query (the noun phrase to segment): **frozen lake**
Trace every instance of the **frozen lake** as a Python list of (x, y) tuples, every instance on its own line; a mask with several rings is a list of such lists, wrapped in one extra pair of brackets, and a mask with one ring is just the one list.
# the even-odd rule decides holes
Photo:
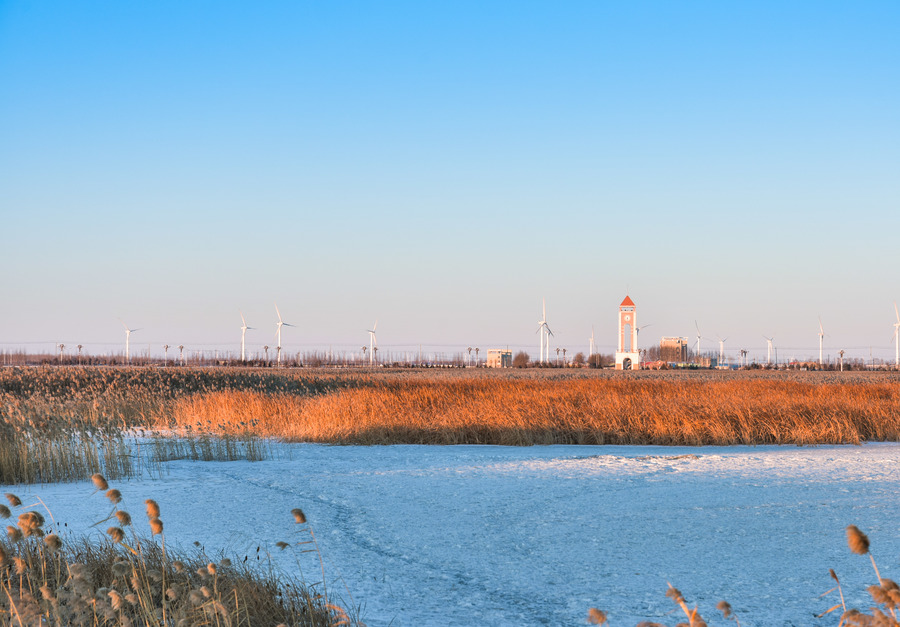
[[(362, 606), (362, 617), (370, 626), (473, 625), (583, 625), (589, 606), (606, 610), (614, 627), (650, 620), (673, 624), (682, 619), (665, 595), (667, 581), (678, 587), (711, 625), (726, 623), (713, 608), (720, 599), (730, 602), (743, 625), (838, 625), (837, 612), (819, 620), (814, 617), (838, 601), (836, 595), (818, 598), (833, 585), (827, 570), (834, 568), (842, 580), (849, 605), (864, 609), (871, 605), (864, 586), (877, 582), (868, 559), (847, 550), (844, 527), (854, 523), (869, 535), (882, 576), (900, 580), (900, 444), (869, 444), (858, 447), (540, 447), (432, 446), (346, 447), (289, 444), (278, 449), (278, 459), (255, 463), (173, 462), (165, 477), (110, 484), (120, 489), (139, 529), (146, 530), (143, 499), (159, 500), (168, 544), (189, 548), (196, 539), (212, 554), (220, 549), (233, 558), (255, 560), (257, 546), (267, 549), (288, 573), (298, 572), (293, 556), (274, 547), (275, 541), (299, 539), (289, 509), (303, 507), (325, 554), (328, 587)], [(109, 513), (109, 503), (88, 483), (4, 488), (6, 492), (43, 497), (58, 522), (80, 531)], [(318, 561), (306, 554), (301, 564), (307, 580), (318, 581)]]

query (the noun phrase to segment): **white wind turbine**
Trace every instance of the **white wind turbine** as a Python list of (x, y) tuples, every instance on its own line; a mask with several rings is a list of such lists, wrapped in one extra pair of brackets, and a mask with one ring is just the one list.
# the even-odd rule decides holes
[(820, 330), (818, 334), (819, 340), (819, 358), (818, 362), (820, 369), (823, 364), (823, 345), (824, 331), (820, 315), (818, 319)]
[(130, 337), (131, 333), (141, 330), (142, 329), (130, 329), (120, 318), (120, 322), (121, 322), (125, 330), (126, 339), (125, 346), (125, 359), (126, 363), (130, 363)]
[(774, 337), (769, 337), (763, 336), (767, 343), (767, 365), (771, 364), (771, 357), (773, 349), (773, 345)]
[[(546, 300), (542, 298), (543, 308), (542, 312), (543, 314), (542, 320), (538, 324), (538, 328), (536, 332), (540, 334), (540, 363), (544, 363), (545, 359), (544, 354), (546, 349), (546, 359), (549, 361), (550, 350), (549, 337), (553, 335), (546, 320)], [(545, 334), (546, 336), (546, 343), (545, 340)]]
[(254, 328), (248, 326), (242, 312), (240, 312), (242, 323), (241, 329), (242, 333), (241, 342), (241, 362), (245, 361), (245, 335), (247, 330), (254, 330)]
[(591, 329), (591, 335), (589, 339), (590, 340), (589, 347), (589, 358), (594, 354), (595, 350), (594, 328), (592, 324)]
[(894, 328), (895, 350), (895, 367), (900, 367), (900, 311), (898, 311), (897, 303), (895, 301), (895, 313), (897, 322), (894, 323)]
[(699, 325), (695, 319), (695, 325), (697, 332), (696, 339), (697, 337), (696, 346), (696, 356), (699, 361), (701, 350), (701, 333), (699, 329)]
[(277, 348), (276, 346), (277, 353), (276, 364), (280, 364), (280, 360), (282, 348), (281, 338), (282, 326), (287, 326), (292, 327), (296, 325), (289, 324), (284, 322), (276, 303), (275, 307), (278, 318), (276, 335), (277, 337)]
[(719, 355), (719, 360), (720, 364), (725, 364), (724, 348), (724, 344), (728, 338), (721, 338), (717, 336), (719, 343), (720, 348)]
[(376, 320), (371, 330), (367, 330), (370, 336), (369, 357), (369, 363), (371, 366), (374, 362), (375, 355), (377, 347), (377, 339), (376, 334), (377, 324), (377, 320)]

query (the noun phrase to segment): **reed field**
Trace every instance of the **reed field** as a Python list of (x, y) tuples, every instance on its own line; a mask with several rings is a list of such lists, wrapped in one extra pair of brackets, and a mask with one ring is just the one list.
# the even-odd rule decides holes
[[(338, 371), (334, 370), (75, 368), (11, 368), (0, 371), (0, 438), (10, 444), (0, 459), (0, 472), (28, 478), (28, 462), (50, 464), (77, 446), (83, 461), (75, 474), (104, 469), (109, 476), (122, 476), (134, 471), (123, 451), (125, 434), (147, 430), (158, 438), (156, 459), (262, 459), (267, 453), (259, 438), (342, 444), (651, 444), (664, 445), (833, 444), (900, 440), (900, 378), (894, 373), (739, 372), (650, 372), (622, 373), (587, 370), (528, 370)], [(168, 435), (189, 437), (188, 444), (165, 444)]]
[[(641, 444), (668, 445), (837, 444), (900, 440), (900, 377), (891, 373), (735, 372), (618, 372), (583, 370), (318, 370), (52, 367), (0, 369), (0, 482), (7, 484), (66, 481), (90, 477), (110, 501), (112, 511), (97, 517), (105, 538), (85, 540), (59, 532), (49, 514), (9, 496), (10, 508), (0, 506), (0, 517), (19, 516), (0, 544), (0, 612), (4, 624), (163, 625), (360, 625), (323, 590), (208, 556), (167, 553), (158, 505), (147, 504), (148, 533), (139, 533), (117, 490), (109, 490), (105, 478), (127, 478), (158, 469), (169, 460), (260, 460), (270, 455), (267, 443), (276, 440), (338, 444), (493, 444), (519, 446), (550, 444)], [(875, 571), (878, 583), (869, 590), (875, 604), (869, 616), (848, 608), (841, 599), (828, 614), (843, 625), (896, 624), (900, 595), (895, 584)], [(298, 552), (319, 551), (302, 511), (294, 510), (298, 538), (275, 546)], [(667, 594), (692, 627), (707, 624), (676, 588)], [(853, 553), (867, 554), (868, 540), (854, 528), (847, 533)], [(719, 624), (739, 623), (726, 602), (719, 605)], [(605, 611), (593, 608), (586, 620), (609, 625)]]

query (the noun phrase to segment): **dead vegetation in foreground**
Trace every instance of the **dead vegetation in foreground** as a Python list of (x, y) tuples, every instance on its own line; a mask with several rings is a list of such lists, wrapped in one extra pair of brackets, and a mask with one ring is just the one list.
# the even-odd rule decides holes
[[(841, 611), (838, 627), (900, 627), (898, 620), (900, 613), (900, 586), (894, 581), (881, 576), (874, 558), (869, 550), (870, 546), (869, 538), (856, 525), (851, 525), (846, 528), (848, 546), (853, 553), (859, 555), (869, 555), (878, 583), (868, 586), (867, 590), (874, 604), (867, 609), (869, 613), (853, 608), (848, 609), (839, 579), (833, 568), (828, 573), (837, 585), (819, 596), (825, 597), (837, 591), (841, 601), (815, 617), (820, 618), (837, 611)], [(674, 602), (687, 618), (687, 622), (678, 622), (675, 627), (708, 627), (697, 606), (690, 608), (682, 593), (670, 583), (665, 595)], [(734, 621), (737, 627), (742, 624), (729, 602), (722, 600), (715, 607), (725, 621)], [(597, 608), (589, 608), (586, 621), (591, 624), (612, 626), (606, 612)], [(641, 621), (635, 627), (667, 627), (662, 623), (648, 621)]]
[[(201, 551), (187, 558), (167, 550), (159, 505), (150, 499), (145, 502), (149, 536), (136, 531), (130, 512), (121, 508), (122, 496), (118, 489), (110, 489), (104, 477), (94, 474), (94, 484), (113, 504), (113, 512), (94, 526), (108, 528), (104, 536), (73, 537), (62, 532), (57, 525), (44, 519), (52, 513), (41, 502), (26, 507), (15, 494), (6, 494), (10, 506), (0, 505), (0, 516), (7, 518), (18, 514), (17, 524), (8, 526), (5, 540), (0, 538), (0, 623), (11, 626), (158, 627), (214, 626), (329, 627), (363, 625), (340, 606), (330, 603), (324, 581), (309, 585), (275, 575), (271, 569), (264, 573), (224, 558), (212, 561)], [(318, 553), (311, 528), (300, 508), (291, 512), (298, 531), (295, 541), (277, 543), (287, 549)]]

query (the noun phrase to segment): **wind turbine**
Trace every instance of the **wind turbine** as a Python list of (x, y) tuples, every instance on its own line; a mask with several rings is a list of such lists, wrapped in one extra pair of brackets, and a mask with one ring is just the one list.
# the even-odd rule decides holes
[(370, 335), (370, 345), (369, 362), (371, 366), (374, 362), (374, 359), (376, 354), (377, 344), (376, 330), (377, 328), (377, 319), (374, 324), (372, 329), (367, 331)]
[(900, 311), (898, 311), (897, 303), (895, 301), (895, 313), (897, 322), (893, 325), (895, 330), (894, 333), (894, 338), (896, 343), (895, 354), (895, 367), (900, 367)]
[(771, 353), (772, 355), (774, 337), (769, 337), (763, 336), (767, 343), (767, 365), (771, 365)]
[(277, 337), (277, 348), (276, 346), (277, 353), (276, 364), (280, 366), (280, 359), (282, 347), (281, 338), (282, 326), (287, 326), (292, 327), (296, 325), (289, 324), (284, 322), (276, 303), (275, 307), (278, 318), (276, 335)]
[[(242, 313), (243, 312), (239, 312), (241, 316), (242, 321), (241, 332), (242, 330), (241, 345), (241, 361), (244, 362), (245, 360), (245, 335), (247, 330), (254, 330), (254, 328), (248, 326)], [(277, 305), (276, 308), (277, 311)], [(280, 313), (279, 316), (280, 319)]]
[(699, 325), (695, 319), (695, 325), (697, 332), (696, 339), (697, 337), (696, 350), (696, 355), (699, 362), (700, 357), (701, 345), (701, 333), (699, 329)]
[(591, 335), (589, 339), (590, 340), (589, 347), (589, 359), (594, 354), (595, 350), (594, 328), (592, 324), (591, 329)]
[(130, 364), (130, 337), (131, 333), (141, 330), (142, 329), (130, 329), (120, 318), (120, 322), (121, 322), (125, 330), (126, 337), (125, 350), (125, 361)]
[(818, 334), (819, 338), (819, 359), (818, 361), (820, 369), (823, 364), (823, 345), (824, 331), (820, 315), (818, 319), (819, 323), (820, 330)]
[[(550, 350), (549, 341), (549, 337), (553, 335), (546, 320), (546, 303), (545, 299), (542, 299), (543, 308), (542, 311), (543, 315), (542, 320), (538, 322), (538, 328), (536, 332), (540, 334), (540, 364), (545, 362), (544, 354), (546, 345), (546, 360), (549, 361)], [(546, 336), (546, 344), (545, 342), (545, 334)]]
[(717, 336), (720, 346), (719, 361), (722, 365), (725, 363), (724, 351), (724, 343), (729, 338), (720, 338)]

